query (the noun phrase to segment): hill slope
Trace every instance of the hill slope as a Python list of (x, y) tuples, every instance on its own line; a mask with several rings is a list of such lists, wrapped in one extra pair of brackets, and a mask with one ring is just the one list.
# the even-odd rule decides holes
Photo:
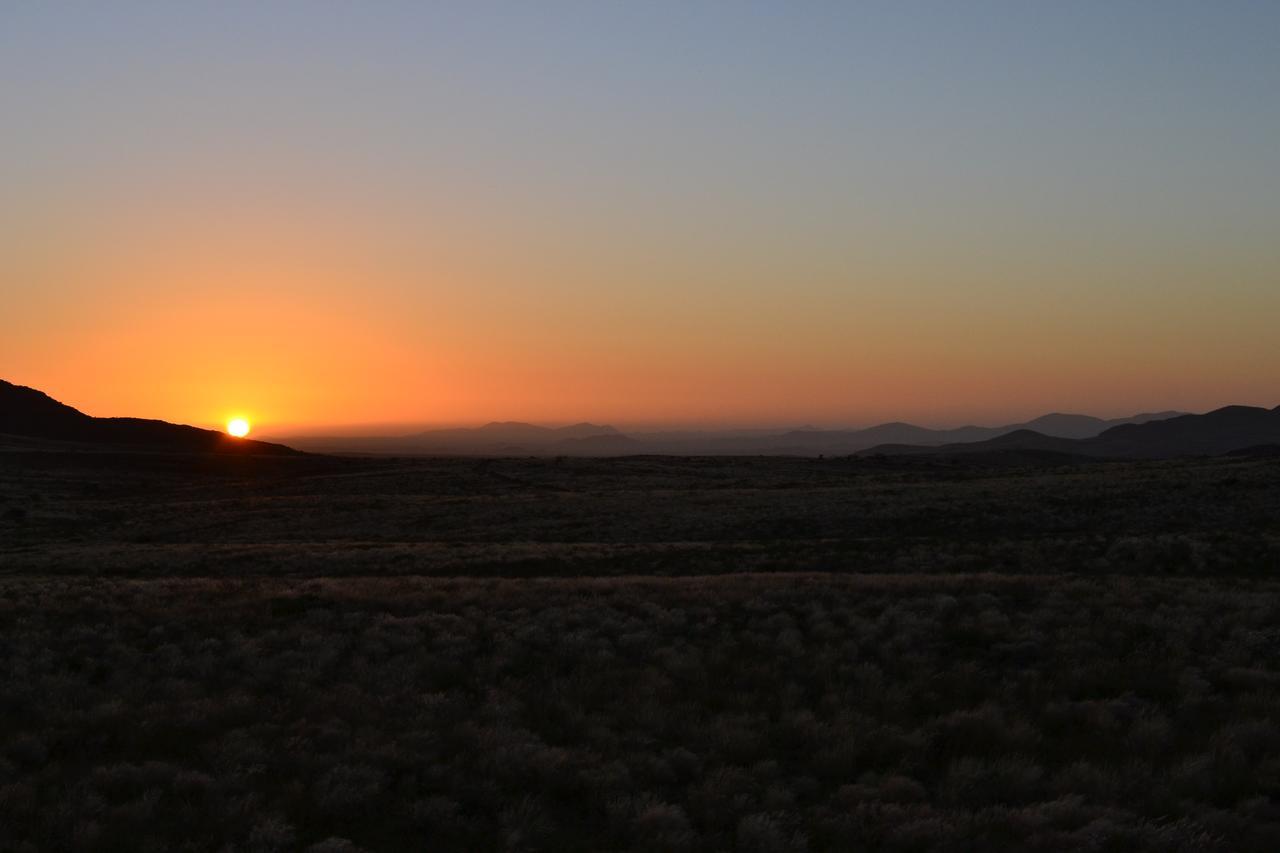
[(1094, 455), (1136, 457), (1164, 457), (1198, 455), (1218, 455), (1253, 446), (1280, 443), (1280, 410), (1245, 406), (1228, 406), (1200, 415), (1186, 415), (1156, 422), (1115, 426), (1086, 442), (1086, 452)]
[(916, 454), (953, 454), (1008, 450), (1044, 451), (1102, 458), (1168, 458), (1184, 456), (1220, 455), (1248, 448), (1280, 444), (1280, 407), (1271, 410), (1245, 406), (1229, 406), (1204, 414), (1178, 416), (1166, 419), (1113, 426), (1095, 437), (1083, 439), (1060, 438), (1027, 429), (1019, 429), (993, 439), (936, 446), (892, 444), (878, 445), (865, 452), (897, 455)]
[(0, 380), (0, 433), (33, 438), (94, 444), (121, 445), (153, 450), (195, 452), (292, 454), (299, 452), (283, 445), (231, 437), (221, 432), (156, 420), (129, 418), (100, 418), (89, 416), (34, 389)]
[(979, 441), (951, 443), (939, 446), (890, 444), (878, 445), (862, 452), (862, 455), (915, 455), (938, 454), (944, 455), (989, 453), (1015, 451), (1033, 451), (1037, 453), (1063, 454), (1073, 456), (1087, 455), (1080, 450), (1080, 440), (1046, 435), (1029, 429), (1019, 429), (1003, 435)]
[(1030, 431), (1052, 438), (1087, 439), (1096, 437), (1112, 426), (1124, 424), (1135, 424), (1179, 416), (1184, 413), (1167, 411), (1108, 420), (1087, 415), (1056, 413), (1046, 414), (1027, 422), (990, 427), (972, 425), (946, 429), (934, 429), (901, 422), (890, 422), (862, 429), (842, 430), (796, 430), (758, 442), (765, 451), (785, 445), (790, 453), (794, 448), (804, 452), (853, 453), (869, 449), (875, 452), (898, 452), (885, 449), (891, 446), (899, 449), (903, 446), (939, 448), (986, 441), (1017, 432)]

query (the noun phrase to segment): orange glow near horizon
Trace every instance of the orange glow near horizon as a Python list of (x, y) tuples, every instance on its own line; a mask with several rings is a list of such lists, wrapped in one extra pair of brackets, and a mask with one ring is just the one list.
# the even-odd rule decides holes
[[(527, 235), (504, 255), (440, 226), (433, 241), (407, 251), (387, 228), (294, 213), (285, 206), (250, 219), (189, 214), (119, 216), (89, 239), (40, 254), (27, 247), (23, 277), (34, 285), (9, 302), (26, 322), (7, 321), (0, 351), (7, 379), (38, 388), (93, 415), (151, 417), (221, 429), (231, 408), (252, 414), (256, 434), (269, 436), (353, 426), (351, 412), (365, 425), (466, 425), (501, 419), (563, 424), (583, 420), (623, 425), (860, 425), (899, 419), (934, 425), (1006, 423), (1062, 409), (1107, 417), (1174, 408), (1198, 412), (1230, 402), (1275, 406), (1280, 384), (1267, 313), (1248, 305), (1277, 300), (1272, 291), (1229, 295), (1179, 284), (1207, 272), (1080, 264), (1065, 270), (1006, 261), (1005, 279), (1036, 278), (1067, 289), (1072, 279), (1095, 280), (1092, 300), (1057, 299), (976, 278), (973, 259), (947, 254), (933, 264), (872, 251), (853, 261), (815, 254), (803, 265), (776, 269), (767, 246), (712, 260), (699, 254), (629, 264), (597, 256), (607, 244), (581, 256)], [(1105, 286), (1139, 274), (1166, 282), (1161, 304), (1149, 304)], [(771, 284), (787, 275), (806, 286), (806, 295)], [(1206, 347), (1187, 348), (1193, 317)], [(1140, 314), (1142, 335), (1130, 333)]]
[(636, 426), (858, 426), (899, 419), (929, 426), (1011, 423), (1057, 410), (1102, 416), (1280, 403), (1280, 239), (1280, 112), (1270, 108), (1280, 77), (1271, 35), (1280, 31), (1280, 4), (1222, 13), (1206, 4), (1180, 4), (1163, 14), (1061, 3), (1024, 15), (938, 2), (928, 15), (899, 4), (827, 4), (800, 15), (786, 5), (590, 4), (554, 13), (534, 4), (503, 4), (503, 11), (402, 3), (373, 14), (354, 4), (8, 4), (0, 31), (0, 101), (10, 121), (0, 164), (0, 378), (37, 388), (91, 415), (156, 418), (220, 430), (233, 413), (251, 419), (258, 438), (370, 426), (461, 426), (496, 420)]
[[(49, 285), (17, 296), (27, 322), (7, 325), (0, 346), (6, 379), (33, 386), (92, 415), (149, 417), (221, 429), (231, 409), (252, 415), (255, 433), (269, 437), (354, 427), (353, 411), (364, 425), (473, 425), (492, 420), (658, 426), (855, 426), (897, 419), (939, 425), (1008, 423), (1056, 410), (1115, 416), (1169, 409), (1201, 411), (1232, 402), (1272, 406), (1280, 401), (1280, 374), (1271, 348), (1270, 311), (1247, 311), (1247, 300), (1207, 291), (1170, 289), (1158, 310), (1097, 291), (1094, 301), (1060, 302), (1046, 314), (1043, 294), (990, 293), (988, 302), (974, 298), (981, 285), (964, 281), (964, 265), (934, 271), (876, 259), (806, 272), (818, 282), (805, 300), (757, 283), (741, 261), (728, 258), (718, 270), (695, 258), (704, 286), (682, 288), (679, 267), (630, 268), (532, 251), (515, 258), (484, 258), (460, 241), (428, 258), (406, 257), (352, 230), (295, 220), (286, 226), (265, 219), (235, 231), (165, 230), (151, 222), (78, 248), (41, 272)], [(1193, 316), (1210, 347), (1187, 348)], [(1133, 309), (1143, 313), (1142, 335), (1129, 334)], [(613, 291), (590, 286), (594, 276), (612, 276)], [(838, 288), (822, 281), (856, 282)]]

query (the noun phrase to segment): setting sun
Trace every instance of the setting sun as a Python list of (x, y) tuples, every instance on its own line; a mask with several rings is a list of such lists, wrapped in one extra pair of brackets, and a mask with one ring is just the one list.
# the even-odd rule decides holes
[(227, 433), (235, 437), (244, 437), (250, 432), (250, 424), (245, 418), (233, 418), (227, 422), (226, 427)]

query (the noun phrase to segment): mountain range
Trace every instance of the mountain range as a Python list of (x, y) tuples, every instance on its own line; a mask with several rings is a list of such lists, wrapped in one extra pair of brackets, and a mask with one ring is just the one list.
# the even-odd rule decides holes
[(409, 455), (558, 455), (603, 456), (647, 454), (694, 455), (964, 455), (989, 452), (1023, 459), (1048, 456), (1087, 458), (1163, 458), (1234, 453), (1275, 453), (1280, 444), (1280, 409), (1232, 405), (1203, 414), (1160, 412), (1108, 420), (1083, 415), (1052, 413), (1027, 422), (997, 427), (970, 426), (936, 430), (897, 421), (857, 430), (799, 429), (642, 432), (624, 434), (612, 426), (584, 423), (555, 428), (519, 422), (494, 422), (481, 427), (422, 431), (402, 436), (297, 438), (285, 444), (233, 438), (221, 432), (155, 420), (91, 417), (37, 390), (0, 380), (0, 436), (7, 447), (32, 447), (32, 441), (184, 452), (296, 454), (294, 447), (318, 452)]
[(966, 426), (949, 429), (933, 429), (902, 422), (892, 422), (857, 430), (796, 430), (787, 432), (778, 437), (779, 441), (817, 449), (824, 453), (853, 453), (879, 445), (894, 444), (934, 446), (985, 441), (1014, 432), (1027, 430), (1058, 438), (1075, 439), (1091, 438), (1116, 425), (1139, 424), (1180, 416), (1181, 412), (1168, 411), (1107, 420), (1086, 415), (1057, 413), (1046, 414), (1031, 421), (994, 427)]
[(1233, 405), (1202, 414), (1187, 414), (1156, 420), (1118, 424), (1092, 437), (1080, 439), (1063, 438), (1024, 428), (982, 441), (951, 443), (938, 446), (895, 444), (878, 445), (861, 452), (866, 455), (894, 455), (915, 454), (950, 455), (988, 452), (1031, 451), (1097, 458), (1169, 458), (1183, 456), (1209, 456), (1249, 450), (1258, 453), (1270, 453), (1280, 442), (1280, 406), (1273, 409)]
[(624, 434), (612, 426), (583, 423), (553, 429), (520, 422), (495, 422), (480, 427), (432, 430), (397, 436), (343, 437), (299, 437), (284, 439), (288, 444), (319, 452), (482, 455), (503, 454), (554, 455), (612, 455), (640, 453), (682, 455), (847, 455), (886, 445), (933, 447), (988, 440), (1016, 431), (1028, 430), (1063, 439), (1089, 439), (1116, 425), (1139, 424), (1179, 416), (1181, 412), (1159, 412), (1109, 420), (1084, 415), (1052, 413), (1028, 422), (993, 427), (967, 426), (950, 429), (932, 429), (898, 421), (862, 429), (824, 430), (808, 427), (767, 430), (643, 431)]
[(104, 446), (179, 452), (255, 453), (262, 454), (297, 454), (297, 450), (278, 444), (231, 437), (222, 432), (155, 420), (121, 417), (103, 418), (89, 416), (72, 407), (57, 401), (41, 391), (0, 380), (0, 436), (15, 436), (76, 445)]

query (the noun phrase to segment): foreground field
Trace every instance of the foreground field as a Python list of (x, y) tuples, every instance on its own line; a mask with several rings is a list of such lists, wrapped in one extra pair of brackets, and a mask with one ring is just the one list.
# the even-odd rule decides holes
[(711, 458), (361, 460), (323, 457), (277, 458), (0, 452), (0, 571), (112, 576), (385, 575), (545, 576), (698, 575), (754, 571), (925, 572), (1090, 573), (1280, 576), (1280, 458), (1239, 458), (1052, 466), (1004, 464), (1003, 460)]
[(0, 453), (0, 851), (14, 851), (573, 851), (1276, 851), (1280, 838), (1280, 459), (1247, 458), (1052, 466), (1020, 460), (799, 459), (381, 460), (46, 452), (25, 448)]
[(285, 581), (6, 579), (0, 587), (1, 819), (7, 850), (741, 850), (1273, 850), (1280, 846), (1280, 673), (1280, 585), (1270, 581), (962, 577), (905, 578), (792, 575), (686, 579), (514, 580), (368, 579)]

